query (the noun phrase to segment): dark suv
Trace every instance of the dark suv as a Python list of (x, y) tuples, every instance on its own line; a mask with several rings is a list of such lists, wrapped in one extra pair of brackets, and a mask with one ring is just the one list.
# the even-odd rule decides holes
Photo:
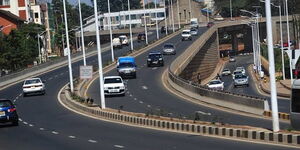
[(147, 63), (147, 65), (148, 67), (153, 66), (164, 66), (164, 62), (162, 53), (160, 52), (150, 52), (148, 56)]
[(146, 39), (146, 37), (145, 33), (139, 33), (138, 36), (138, 42), (143, 41), (147, 40)]
[(13, 125), (17, 126), (18, 124), (18, 115), (16, 109), (16, 108), (13, 103), (9, 100), (5, 99), (0, 99), (0, 123), (4, 123), (11, 122), (12, 124)]

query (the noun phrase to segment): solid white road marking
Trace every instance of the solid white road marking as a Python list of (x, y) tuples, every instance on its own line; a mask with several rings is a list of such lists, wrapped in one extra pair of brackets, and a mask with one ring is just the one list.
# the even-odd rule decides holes
[(148, 89), (147, 86), (142, 86), (143, 89), (146, 90)]
[(114, 145), (114, 147), (118, 148), (122, 148), (121, 149), (125, 147), (121, 145)]
[(91, 140), (88, 140), (88, 142), (93, 143), (97, 143), (97, 141), (93, 140), (89, 139)]

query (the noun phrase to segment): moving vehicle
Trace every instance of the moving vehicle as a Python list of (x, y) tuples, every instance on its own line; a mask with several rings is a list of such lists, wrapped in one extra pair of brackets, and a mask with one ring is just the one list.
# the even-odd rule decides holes
[(196, 28), (191, 28), (190, 31), (191, 31), (191, 35), (196, 36), (194, 35), (198, 35), (198, 29)]
[(128, 56), (126, 57), (119, 57), (118, 59), (117, 66), (117, 70), (119, 74), (122, 78), (127, 77), (131, 77), (136, 78), (136, 66), (137, 68), (136, 64), (135, 59), (136, 58)]
[(123, 81), (121, 77), (119, 76), (106, 76), (108, 77), (104, 77), (104, 93), (106, 96), (115, 95), (120, 95), (124, 96), (125, 94), (125, 86)]
[(231, 71), (230, 70), (226, 68), (226, 70), (225, 68), (222, 72), (222, 76), (226, 76), (231, 74)]
[(198, 30), (199, 27), (198, 18), (191, 18), (190, 23), (190, 27), (193, 28), (197, 28)]
[(213, 26), (214, 24), (214, 22), (208, 22), (207, 27), (209, 28)]
[(220, 80), (211, 80), (207, 85), (208, 88), (212, 89), (223, 90), (224, 88), (224, 82), (223, 82)]
[(166, 33), (166, 27), (164, 26), (162, 26), (160, 31), (162, 32), (160, 33)]
[(18, 124), (19, 119), (18, 116), (16, 108), (13, 103), (9, 100), (5, 99), (0, 99), (0, 123), (5, 123), (10, 122), (13, 124), (11, 125), (17, 126)]
[(231, 56), (230, 55), (229, 62), (235, 62), (236, 61), (235, 57)]
[(170, 43), (166, 43), (165, 45), (164, 43), (163, 49), (163, 53), (164, 55), (168, 54), (172, 54), (175, 55), (176, 53), (175, 47), (174, 44)]
[(239, 71), (241, 71), (244, 75), (246, 72), (244, 67), (237, 67), (236, 70)]
[(126, 35), (123, 35), (119, 36), (120, 41), (122, 45), (124, 45), (128, 46), (129, 44), (129, 40), (127, 36)]
[(295, 79), (292, 85), (291, 94), (291, 98), (290, 114), (291, 126), (295, 129), (300, 130), (300, 125), (299, 127), (300, 121), (300, 81), (298, 78), (296, 81)]
[(116, 37), (118, 38), (113, 38), (112, 42), (113, 44), (114, 49), (115, 47), (118, 48), (122, 48), (122, 44), (120, 38)]
[(220, 15), (219, 14), (215, 16), (214, 19), (214, 20), (219, 21), (224, 21), (224, 18)]
[(143, 41), (147, 40), (146, 39), (146, 37), (145, 33), (139, 33), (138, 36), (138, 42)]
[(148, 67), (153, 66), (164, 66), (163, 54), (162, 56), (161, 52), (151, 52), (148, 54), (147, 65)]
[(23, 84), (23, 96), (25, 97), (29, 94), (33, 94), (38, 93), (44, 95), (46, 92), (45, 85), (43, 81), (39, 78), (29, 78), (31, 79), (26, 79)]
[(248, 76), (247, 76), (243, 74), (237, 74), (236, 76), (235, 74), (234, 81), (234, 87), (245, 85), (248, 87), (249, 85)]
[(183, 30), (181, 34), (182, 38), (182, 41), (186, 40), (190, 40), (191, 42), (192, 38), (191, 31), (189, 30)]
[(232, 77), (234, 81), (235, 75), (239, 74), (243, 74), (242, 71), (238, 70), (236, 70), (232, 73)]

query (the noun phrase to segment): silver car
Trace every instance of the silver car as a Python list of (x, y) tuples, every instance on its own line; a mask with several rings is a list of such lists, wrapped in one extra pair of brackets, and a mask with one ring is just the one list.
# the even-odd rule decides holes
[(196, 28), (192, 28), (190, 29), (191, 33), (190, 31), (191, 35), (196, 36), (194, 35), (198, 35), (198, 29)]
[(235, 74), (234, 83), (234, 87), (246, 85), (248, 88), (249, 85), (248, 78), (249, 77), (243, 74), (237, 74), (236, 76)]
[(175, 47), (174, 44), (170, 43), (168, 43), (164, 45), (163, 48), (163, 53), (164, 55), (168, 54), (172, 54), (175, 55), (176, 53)]
[(222, 76), (226, 76), (231, 74), (231, 71), (229, 69), (225, 68), (222, 72)]

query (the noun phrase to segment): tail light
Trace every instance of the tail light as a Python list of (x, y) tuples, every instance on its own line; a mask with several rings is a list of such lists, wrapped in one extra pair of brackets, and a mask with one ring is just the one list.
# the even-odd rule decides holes
[(32, 88), (29, 86), (25, 86), (22, 88)]
[(12, 112), (16, 111), (16, 108), (12, 108), (7, 110), (9, 111), (7, 112)]

